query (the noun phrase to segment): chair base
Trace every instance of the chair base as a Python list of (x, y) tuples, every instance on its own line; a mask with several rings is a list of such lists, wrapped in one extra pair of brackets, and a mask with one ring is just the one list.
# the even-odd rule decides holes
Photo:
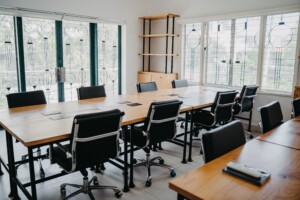
[[(113, 186), (99, 186), (98, 180), (96, 176), (94, 176), (89, 182), (87, 176), (83, 177), (83, 185), (81, 185), (66, 183), (62, 184), (60, 187), (62, 198), (64, 200), (68, 199), (77, 195), (81, 193), (88, 194), (90, 198), (90, 199), (94, 200), (95, 199), (91, 191), (91, 190), (98, 189), (110, 189), (114, 191), (117, 198), (120, 198), (122, 195), (122, 193), (117, 187)], [(79, 188), (78, 190), (70, 194), (66, 197), (66, 191), (65, 187), (67, 186), (71, 186), (72, 187)], [(90, 184), (93, 183), (93, 185)]]
[[(143, 166), (147, 167), (148, 173), (147, 179), (145, 183), (146, 188), (147, 187), (150, 187), (152, 183), (152, 180), (150, 167), (153, 166), (163, 167), (169, 169), (171, 178), (176, 176), (176, 172), (175, 172), (174, 168), (173, 168), (169, 166), (164, 164), (164, 161), (161, 156), (150, 159), (150, 155), (148, 152), (146, 155), (146, 160), (144, 159), (138, 158), (134, 158), (134, 163), (137, 163), (134, 166), (134, 167)], [(158, 163), (154, 161), (158, 160)], [(138, 164), (137, 161), (140, 161)]]

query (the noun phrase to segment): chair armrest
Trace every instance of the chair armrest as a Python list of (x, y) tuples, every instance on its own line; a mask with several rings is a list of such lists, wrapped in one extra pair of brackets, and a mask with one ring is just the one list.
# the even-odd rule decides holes
[(70, 153), (68, 149), (65, 148), (65, 146), (59, 143), (55, 143), (65, 154), (66, 152), (66, 157), (68, 158), (72, 158), (72, 154)]

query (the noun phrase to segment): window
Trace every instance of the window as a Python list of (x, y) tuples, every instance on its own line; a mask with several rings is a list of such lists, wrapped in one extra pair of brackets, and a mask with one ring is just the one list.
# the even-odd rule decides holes
[(184, 55), (183, 60), (183, 72), (182, 70), (183, 79), (186, 79), (195, 82), (200, 82), (200, 58), (201, 28), (201, 23), (196, 23), (198, 24), (187, 24), (184, 26), (183, 33), (183, 50), (182, 55)]
[(66, 69), (65, 95), (65, 101), (77, 100), (77, 93), (76, 88), (84, 86), (90, 86), (90, 60), (89, 37), (89, 23), (83, 22), (67, 21), (63, 21), (63, 30), (64, 66)]
[(6, 94), (11, 93), (18, 92), (17, 68), (16, 61), (15, 43), (14, 26), (14, 21), (12, 16), (0, 15), (0, 81), (1, 85), (0, 90), (0, 108), (6, 108), (7, 106)]
[(104, 24), (98, 24), (98, 61), (99, 65), (98, 70), (98, 76), (99, 84), (105, 84), (106, 94), (109, 95), (118, 95), (118, 25)]
[[(201, 78), (205, 84), (209, 85), (229, 87), (240, 87), (244, 85), (255, 84), (260, 85), (260, 90), (285, 93), (291, 93), (293, 87), (295, 70), (297, 59), (297, 48), (298, 40), (299, 12), (293, 13), (244, 18), (203, 22), (203, 34), (200, 30), (200, 23), (192, 24), (185, 24), (183, 31), (183, 45), (182, 49), (183, 55), (183, 78), (200, 82)], [(201, 35), (204, 39), (203, 50), (199, 48), (201, 41)], [(203, 56), (203, 63), (201, 60), (201, 53)], [(188, 34), (193, 34), (191, 38)], [(205, 74), (200, 74), (201, 70)], [(263, 41), (262, 45), (259, 41)]]
[(38, 90), (44, 90), (48, 102), (58, 102), (57, 85), (55, 81), (54, 72), (56, 65), (56, 57), (55, 34), (55, 27), (54, 20), (41, 19), (33, 18), (27, 18), (23, 17), (23, 28), (24, 50), (25, 67), (26, 85), (26, 91)]
[(267, 90), (277, 91), (284, 92), (292, 92), (294, 73), (295, 62), (296, 54), (296, 50), (298, 30), (299, 20), (299, 13), (291, 13), (287, 14), (277, 15), (272, 15), (267, 17), (265, 37), (264, 59), (263, 62), (262, 85), (262, 89)]
[[(256, 84), (256, 79), (258, 60), (258, 54), (259, 46), (258, 42), (259, 37), (260, 17), (255, 17), (253, 18), (246, 18), (208, 22), (207, 25), (207, 32), (206, 36), (208, 41), (207, 48), (207, 52), (205, 52), (206, 79), (206, 83), (210, 84), (241, 87), (246, 84)], [(257, 42), (254, 41), (257, 37)]]

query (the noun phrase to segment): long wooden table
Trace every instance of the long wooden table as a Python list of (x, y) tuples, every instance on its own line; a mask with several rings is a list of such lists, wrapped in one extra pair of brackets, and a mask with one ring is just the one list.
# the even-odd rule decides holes
[(300, 150), (300, 116), (297, 117), (288, 121), (284, 123), (278, 127), (258, 137), (257, 139), (268, 142), (276, 144), (295, 149)]
[[(169, 187), (178, 193), (178, 199), (184, 199), (184, 197), (190, 199), (266, 199), (300, 199), (300, 150), (296, 148), (299, 143), (299, 128), (300, 120), (298, 118), (289, 121), (277, 128), (269, 132), (265, 137), (261, 138), (255, 139), (236, 149), (208, 163), (203, 166), (169, 182)], [(240, 179), (222, 173), (222, 170), (229, 161), (235, 161), (258, 168), (263, 169), (271, 173), (271, 178), (263, 186), (257, 186)], [(278, 138), (287, 137), (291, 139), (283, 139), (282, 143)]]
[[(33, 150), (34, 148), (69, 139), (73, 117), (79, 114), (103, 111), (117, 108), (125, 112), (122, 124), (123, 127), (141, 122), (145, 120), (149, 106), (153, 101), (161, 101), (165, 100), (178, 99), (184, 101), (180, 112), (187, 112), (197, 108), (207, 107), (211, 105), (214, 99), (217, 89), (198, 86), (193, 87), (162, 90), (153, 92), (135, 94), (131, 94), (109, 97), (84, 100), (79, 101), (30, 106), (10, 109), (0, 112), (0, 125), (5, 129), (6, 133), (8, 160), (8, 166), (15, 166), (15, 161), (12, 136), (28, 148), (29, 159), (30, 181), (26, 186), (31, 186), (31, 195), (16, 177), (16, 172), (14, 167), (9, 167), (11, 190), (11, 197), (18, 198), (17, 184), (28, 198), (37, 199), (36, 188), (36, 184), (51, 178), (47, 177), (42, 180), (36, 180), (35, 178)], [(127, 142), (124, 142), (124, 173), (124, 192), (129, 191), (127, 179)], [(51, 112), (60, 112), (68, 117), (57, 121), (50, 118), (54, 115), (47, 116), (44, 114)], [(186, 133), (184, 139), (183, 162), (185, 158), (186, 144)], [(133, 103), (140, 103), (141, 105), (134, 107), (128, 105), (128, 102)], [(129, 184), (134, 187), (132, 177)], [(132, 172), (132, 166), (130, 171)], [(186, 125), (187, 128), (187, 120)]]

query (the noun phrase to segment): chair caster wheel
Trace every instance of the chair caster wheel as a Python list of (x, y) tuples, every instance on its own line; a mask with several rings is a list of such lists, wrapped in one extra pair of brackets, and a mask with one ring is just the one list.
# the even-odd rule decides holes
[(152, 183), (152, 181), (151, 180), (147, 180), (145, 184), (146, 187), (150, 187)]
[(43, 169), (40, 169), (40, 177), (41, 179), (45, 178), (45, 173)]
[(64, 196), (62, 197), (66, 196), (66, 189), (65, 188), (61, 188), (60, 190), (61, 194), (61, 196)]
[(250, 135), (250, 139), (253, 139), (253, 135)]
[(123, 193), (120, 191), (118, 192), (116, 192), (115, 195), (118, 199), (119, 198), (121, 197)]
[(175, 177), (176, 175), (176, 173), (173, 169), (170, 173), (171, 178), (172, 177)]
[(93, 185), (96, 186), (100, 185), (99, 184), (98, 180), (96, 179), (93, 180)]
[(104, 164), (101, 164), (100, 167), (100, 169), (104, 171), (106, 169)]
[(163, 165), (164, 164), (164, 160), (162, 159), (160, 159), (159, 162), (159, 164)]
[(137, 164), (137, 159), (134, 158), (133, 160), (133, 164)]

